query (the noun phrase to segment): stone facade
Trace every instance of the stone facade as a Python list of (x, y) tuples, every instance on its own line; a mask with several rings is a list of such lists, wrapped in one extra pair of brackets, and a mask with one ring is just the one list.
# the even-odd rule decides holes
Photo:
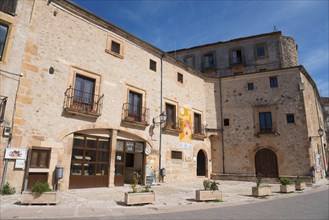
[[(155, 181), (180, 182), (199, 177), (252, 179), (256, 176), (255, 159), (257, 151), (268, 149), (274, 153), (277, 159), (277, 176), (309, 176), (309, 167), (316, 163), (321, 152), (315, 152), (320, 144), (319, 139), (313, 137), (322, 118), (321, 111), (315, 111), (319, 98), (316, 86), (304, 68), (297, 65), (297, 50), (293, 39), (278, 32), (197, 47), (176, 52), (177, 58), (182, 59), (193, 53), (195, 66), (186, 65), (168, 54), (66, 1), (55, 0), (50, 3), (46, 1), (18, 1), (15, 17), (1, 12), (1, 23), (6, 16), (12, 23), (9, 36), (16, 36), (10, 47), (6, 48), (6, 60), (1, 61), (1, 96), (8, 97), (3, 127), (11, 127), (12, 139), (1, 135), (1, 159), (5, 168), (1, 170), (1, 177), (18, 189), (26, 189), (30, 183), (41, 176), (53, 186), (62, 189), (102, 186), (112, 186), (130, 182), (134, 170), (140, 172), (143, 183)], [(4, 152), (7, 147), (29, 150), (24, 169), (16, 168), (15, 159), (3, 159)], [(271, 112), (273, 128), (270, 132), (262, 133), (258, 116), (260, 112)], [(204, 64), (199, 56), (210, 52), (216, 50), (216, 68), (203, 70)], [(64, 175), (57, 187), (54, 172), (57, 166), (64, 168)], [(270, 88), (269, 80), (272, 76), (277, 79), (278, 87)], [(294, 114), (294, 123), (287, 124), (286, 114)], [(159, 123), (161, 111), (167, 113), (167, 121)], [(255, 58), (257, 44), (262, 58)], [(91, 93), (84, 92), (91, 83), (93, 88)], [(241, 62), (229, 60), (230, 53)], [(248, 83), (253, 83), (253, 91), (248, 90)], [(164, 175), (160, 178), (160, 168), (165, 168)], [(83, 85), (83, 90), (76, 89)]]

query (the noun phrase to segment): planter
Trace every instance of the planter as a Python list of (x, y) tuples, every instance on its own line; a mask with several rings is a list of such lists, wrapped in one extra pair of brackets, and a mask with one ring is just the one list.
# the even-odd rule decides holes
[(257, 197), (264, 196), (268, 196), (272, 195), (272, 187), (270, 186), (261, 186), (259, 187), (252, 187), (252, 195)]
[(305, 182), (301, 182), (303, 183), (295, 183), (295, 188), (297, 191), (301, 191), (305, 189), (306, 185)]
[(295, 190), (295, 186), (291, 184), (287, 185), (280, 185), (280, 192), (284, 193), (288, 193), (296, 191)]
[(222, 200), (222, 192), (219, 190), (211, 191), (213, 190), (196, 190), (196, 199), (197, 201), (201, 201), (218, 200)]
[(134, 193), (127, 193), (126, 191), (124, 201), (126, 205), (144, 204), (153, 203), (155, 202), (155, 194), (154, 192), (150, 192)]
[(60, 193), (57, 191), (50, 192), (38, 193), (23, 191), (22, 194), (21, 200), (21, 204), (30, 204), (28, 205), (35, 204), (45, 204), (49, 205), (52, 204), (57, 204), (60, 200)]

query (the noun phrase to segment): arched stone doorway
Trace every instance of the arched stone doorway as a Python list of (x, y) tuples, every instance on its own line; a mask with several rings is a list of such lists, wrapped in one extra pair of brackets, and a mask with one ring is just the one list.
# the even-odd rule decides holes
[(256, 176), (258, 177), (262, 177), (277, 178), (278, 176), (278, 170), (277, 157), (275, 153), (272, 150), (268, 149), (260, 149), (255, 155), (255, 162)]
[(197, 155), (197, 176), (206, 176), (206, 156), (204, 152), (202, 151), (204, 150), (199, 150), (198, 154)]

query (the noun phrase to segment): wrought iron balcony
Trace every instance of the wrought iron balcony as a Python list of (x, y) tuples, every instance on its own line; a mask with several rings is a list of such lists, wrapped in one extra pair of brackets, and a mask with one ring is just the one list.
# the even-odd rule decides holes
[(97, 117), (101, 115), (103, 100), (104, 95), (98, 95), (93, 93), (89, 93), (75, 89), (70, 86), (66, 91), (65, 94), (64, 108), (67, 112), (76, 114), (76, 113), (80, 114), (84, 114)]
[(138, 105), (134, 105), (130, 103), (124, 103), (122, 109), (122, 120), (125, 122), (137, 124), (144, 126), (148, 126), (149, 124), (149, 109)]
[(193, 129), (192, 137), (195, 139), (204, 139), (206, 137), (205, 132), (205, 127), (204, 125), (200, 125), (198, 126), (194, 126)]

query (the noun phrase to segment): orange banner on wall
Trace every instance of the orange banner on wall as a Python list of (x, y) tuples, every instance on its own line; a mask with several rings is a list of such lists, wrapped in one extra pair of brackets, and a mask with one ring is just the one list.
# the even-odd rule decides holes
[(180, 132), (179, 137), (181, 144), (181, 146), (184, 148), (189, 148), (191, 147), (192, 139), (192, 123), (191, 110), (188, 109), (183, 107), (180, 107), (179, 112), (179, 116), (181, 121), (180, 126), (181, 134)]

